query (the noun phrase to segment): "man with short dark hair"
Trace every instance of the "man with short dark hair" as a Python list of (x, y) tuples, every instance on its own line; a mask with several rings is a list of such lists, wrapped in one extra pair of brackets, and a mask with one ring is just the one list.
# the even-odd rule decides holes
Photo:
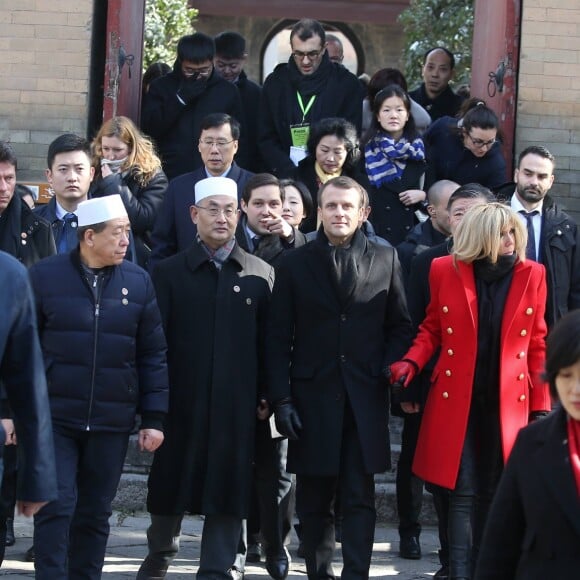
[(195, 240), (196, 226), (190, 218), (189, 209), (194, 204), (195, 198), (194, 188), (196, 183), (208, 177), (228, 177), (236, 182), (238, 190), (238, 199), (241, 199), (242, 192), (248, 180), (253, 174), (237, 165), (233, 159), (238, 149), (240, 134), (240, 126), (236, 119), (224, 113), (214, 113), (204, 118), (201, 123), (197, 147), (202, 159), (202, 165), (193, 171), (171, 180), (155, 223), (151, 237), (152, 249), (150, 260), (150, 269), (152, 270), (156, 262), (185, 249)]
[(424, 108), (430, 114), (432, 121), (444, 116), (456, 116), (464, 99), (452, 91), (449, 84), (455, 73), (455, 57), (450, 51), (443, 47), (435, 47), (426, 51), (422, 70), (423, 83), (416, 89), (409, 93), (410, 97)]
[(67, 253), (78, 246), (77, 227), (78, 223), (76, 212), (79, 203), (87, 199), (88, 191), (94, 175), (94, 169), (91, 164), (91, 156), (90, 143), (85, 139), (70, 132), (59, 136), (48, 146), (46, 178), (54, 194), (48, 203), (35, 208), (35, 213), (48, 221), (51, 225), (58, 253)]
[(241, 125), (245, 126), (242, 105), (239, 93), (236, 87), (222, 78), (214, 69), (215, 45), (213, 38), (197, 31), (197, 33), (180, 38), (177, 48), (177, 57), (172, 72), (152, 82), (144, 98), (141, 119), (141, 129), (155, 140), (163, 165), (163, 169), (169, 179), (194, 170), (202, 161), (195, 142), (200, 133), (202, 119), (212, 113), (225, 113), (235, 118)]
[(290, 37), (292, 52), (287, 64), (279, 65), (264, 83), (260, 111), (259, 145), (266, 170), (280, 177), (291, 177), (298, 162), (306, 156), (306, 147), (310, 127), (318, 120), (328, 117), (341, 117), (353, 123), (359, 132), (361, 128), (363, 91), (357, 78), (345, 68), (331, 61), (327, 53), (325, 30), (318, 21), (305, 19), (296, 23), (292, 29)]
[(260, 412), (259, 395), (264, 389), (264, 381), (260, 367), (263, 355), (264, 329), (274, 272), (269, 265), (244, 251), (234, 238), (239, 215), (237, 184), (229, 178), (211, 177), (195, 183), (195, 198), (189, 213), (197, 226), (197, 233), (187, 249), (159, 263), (153, 276), (168, 342), (168, 357), (171, 380), (171, 396), (165, 443), (155, 456), (149, 479), (147, 505), (152, 524), (148, 530), (148, 555), (141, 566), (137, 578), (141, 580), (165, 579), (168, 567), (178, 552), (181, 523), (185, 512), (205, 515), (197, 579), (243, 578), (243, 558), (236, 558), (243, 518), (247, 517), (250, 498), (256, 415)]
[(41, 259), (56, 253), (55, 243), (49, 224), (43, 219), (35, 215), (30, 207), (23, 201), (19, 195), (15, 195), (17, 164), (17, 158), (12, 146), (8, 143), (0, 141), (0, 250), (7, 252), (28, 267)]
[(246, 147), (245, 156), (247, 168), (252, 171), (259, 171), (261, 167), (260, 155), (258, 145), (258, 103), (260, 102), (262, 87), (247, 77), (244, 67), (247, 60), (246, 41), (241, 34), (231, 31), (219, 33), (215, 38), (216, 52), (214, 63), (217, 70), (225, 80), (235, 84), (240, 94), (245, 121), (244, 132)]
[(111, 506), (121, 475), (130, 434), (138, 410), (141, 416), (139, 443), (141, 450), (154, 452), (163, 441), (163, 425), (168, 403), (168, 383), (165, 340), (152, 282), (144, 269), (124, 259), (129, 243), (130, 222), (120, 195), (113, 195), (82, 202), (77, 206), (79, 247), (70, 252), (42, 260), (29, 270), (35, 295), (40, 340), (45, 362), (54, 438), (59, 496), (36, 514), (34, 536), (36, 579), (81, 578), (96, 580), (101, 578), (112, 510)]
[(549, 329), (569, 310), (580, 308), (580, 239), (578, 227), (572, 218), (558, 207), (548, 194), (554, 181), (555, 158), (545, 146), (530, 146), (520, 153), (517, 167), (514, 172), (515, 190), (510, 201), (511, 208), (519, 214), (528, 231), (528, 246), (526, 250), (527, 257), (543, 264), (546, 269), (546, 280), (548, 292), (546, 311), (546, 321)]
[(335, 544), (333, 502), (338, 488), (341, 497), (343, 578), (368, 578), (375, 528), (374, 475), (390, 467), (388, 424), (388, 389), (384, 372), (391, 360), (404, 350), (411, 332), (399, 264), (395, 249), (370, 242), (360, 229), (364, 214), (364, 189), (352, 179), (340, 176), (327, 181), (319, 191), (318, 214), (322, 224), (316, 240), (288, 254), (277, 268), (269, 319), (265, 358), (268, 388), (278, 431), (289, 438), (288, 471), (297, 474), (297, 507), (302, 528), (302, 535), (308, 578), (335, 578), (332, 566)]

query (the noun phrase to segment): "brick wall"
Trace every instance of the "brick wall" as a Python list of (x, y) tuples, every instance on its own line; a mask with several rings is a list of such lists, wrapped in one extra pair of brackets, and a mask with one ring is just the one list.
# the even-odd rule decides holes
[(562, 205), (580, 224), (580, 3), (576, 0), (523, 0), (516, 140), (516, 154), (530, 144), (543, 144), (555, 155), (557, 162), (555, 183), (552, 192)]
[(92, 0), (0, 0), (0, 110), (0, 139), (11, 141), (19, 158), (19, 179), (32, 181), (43, 180), (47, 146), (57, 135), (69, 131), (76, 132), (82, 135), (86, 134), (90, 59)]

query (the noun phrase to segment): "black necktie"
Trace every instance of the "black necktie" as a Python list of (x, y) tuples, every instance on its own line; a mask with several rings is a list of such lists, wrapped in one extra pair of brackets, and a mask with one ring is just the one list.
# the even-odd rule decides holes
[(77, 233), (77, 218), (75, 214), (71, 213), (66, 213), (63, 219), (62, 231), (58, 243), (58, 253), (61, 254), (66, 253), (75, 248), (78, 242)]
[(540, 213), (536, 210), (529, 212), (524, 211), (526, 210), (520, 210), (519, 213), (524, 216), (527, 226), (528, 236), (526, 248), (526, 258), (535, 261), (537, 261), (536, 249), (535, 234), (533, 223), (533, 216), (534, 216)]
[(256, 235), (252, 237), (252, 242), (253, 248), (252, 253), (255, 253), (257, 250), (260, 242), (262, 238), (262, 236), (260, 236)]

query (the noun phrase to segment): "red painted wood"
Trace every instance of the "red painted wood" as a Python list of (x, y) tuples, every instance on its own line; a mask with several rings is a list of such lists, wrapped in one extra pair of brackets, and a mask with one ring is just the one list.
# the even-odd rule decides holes
[[(517, 103), (517, 72), (519, 64), (519, 46), (521, 9), (520, 0), (480, 0), (475, 2), (475, 20), (473, 44), (471, 95), (482, 98), (499, 116), (504, 139), (503, 151), (508, 167), (508, 178), (511, 179), (513, 168), (516, 111)], [(504, 88), (501, 93), (490, 80), (489, 72), (495, 72), (500, 62), (505, 64)]]
[[(104, 83), (103, 121), (115, 115), (125, 115), (138, 123), (140, 110), (143, 44), (143, 35), (145, 8), (145, 0), (108, 0), (107, 23), (106, 56)], [(118, 55), (121, 46), (127, 55), (133, 55), (133, 62), (130, 68), (130, 77), (128, 62), (122, 67), (119, 75)]]
[(234, 10), (231, 0), (190, 0), (190, 6), (199, 9), (200, 15), (225, 16), (250, 16), (268, 18), (312, 18), (327, 21), (339, 21), (347, 23), (371, 23), (379, 25), (396, 23), (398, 15), (409, 5), (409, 0), (294, 0), (290, 2), (286, 0), (247, 0), (237, 3)]

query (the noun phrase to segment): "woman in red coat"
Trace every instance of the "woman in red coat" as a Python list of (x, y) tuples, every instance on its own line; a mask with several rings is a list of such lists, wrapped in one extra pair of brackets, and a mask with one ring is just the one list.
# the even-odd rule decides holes
[(545, 351), (546, 327), (544, 317), (546, 298), (545, 272), (543, 266), (525, 259), (527, 233), (515, 213), (499, 203), (476, 206), (467, 213), (455, 234), (453, 255), (434, 260), (430, 272), (431, 301), (414, 343), (403, 360), (391, 365), (391, 381), (406, 387), (418, 370), (422, 369), (437, 349), (442, 349), (431, 379), (431, 386), (424, 412), (413, 467), (414, 473), (422, 479), (450, 490), (449, 536), (450, 550), (450, 579), (470, 579), (488, 509), (502, 470), (519, 430), (532, 419), (550, 410), (549, 390), (542, 379)]

